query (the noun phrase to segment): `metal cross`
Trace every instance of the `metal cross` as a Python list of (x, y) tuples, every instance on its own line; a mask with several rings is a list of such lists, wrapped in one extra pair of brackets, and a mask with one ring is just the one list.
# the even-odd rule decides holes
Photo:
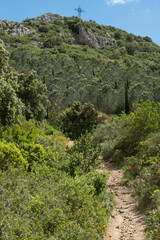
[(80, 4), (77, 9), (73, 9), (78, 12), (78, 17), (81, 18), (81, 13), (85, 11), (81, 9), (83, 8), (80, 7)]

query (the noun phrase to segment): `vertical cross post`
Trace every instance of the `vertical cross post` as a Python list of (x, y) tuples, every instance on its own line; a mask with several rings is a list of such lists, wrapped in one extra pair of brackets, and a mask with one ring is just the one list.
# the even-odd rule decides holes
[(80, 4), (77, 9), (74, 10), (78, 12), (78, 17), (81, 18), (81, 16), (82, 12), (83, 12), (85, 11), (81, 9), (83, 8), (80, 7)]

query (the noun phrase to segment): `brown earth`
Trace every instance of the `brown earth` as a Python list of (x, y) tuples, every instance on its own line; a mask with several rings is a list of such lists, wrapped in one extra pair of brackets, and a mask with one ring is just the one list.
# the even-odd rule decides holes
[(109, 221), (106, 235), (104, 236), (104, 240), (144, 240), (146, 239), (144, 229), (144, 216), (139, 212), (138, 208), (138, 204), (136, 203), (134, 198), (130, 195), (129, 190), (129, 189), (122, 185), (121, 181), (122, 175), (122, 171), (115, 168), (112, 164), (108, 163), (104, 163), (103, 162), (101, 171), (106, 170), (110, 172), (110, 176), (108, 181), (107, 183), (109, 192), (113, 194), (116, 201), (116, 206), (109, 219)]

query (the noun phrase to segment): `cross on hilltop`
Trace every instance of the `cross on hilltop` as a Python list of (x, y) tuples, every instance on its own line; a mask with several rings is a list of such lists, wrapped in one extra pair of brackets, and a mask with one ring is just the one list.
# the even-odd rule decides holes
[(78, 12), (78, 17), (81, 18), (81, 13), (86, 11), (82, 10), (82, 7), (81, 9), (80, 4), (77, 9), (73, 9)]

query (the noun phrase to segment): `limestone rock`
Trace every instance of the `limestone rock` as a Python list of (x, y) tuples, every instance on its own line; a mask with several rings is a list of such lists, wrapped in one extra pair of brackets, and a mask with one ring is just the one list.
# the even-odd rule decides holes
[(52, 23), (52, 25), (55, 21), (59, 21), (63, 23), (64, 23), (64, 17), (58, 14), (57, 14), (48, 13), (44, 14), (35, 18), (31, 19), (31, 22), (37, 22), (42, 21), (50, 23)]
[(32, 29), (30, 29), (24, 26), (23, 24), (16, 22), (5, 20), (0, 20), (0, 31), (4, 31), (5, 32), (11, 36), (15, 37), (16, 36), (22, 36), (30, 34), (36, 32), (36, 30)]
[(87, 45), (93, 48), (103, 47), (108, 46), (112, 46), (116, 44), (116, 40), (111, 38), (104, 37), (100, 35), (99, 35), (91, 30), (90, 28), (82, 28), (79, 30), (79, 34), (76, 35), (75, 38), (78, 43), (83, 45)]

